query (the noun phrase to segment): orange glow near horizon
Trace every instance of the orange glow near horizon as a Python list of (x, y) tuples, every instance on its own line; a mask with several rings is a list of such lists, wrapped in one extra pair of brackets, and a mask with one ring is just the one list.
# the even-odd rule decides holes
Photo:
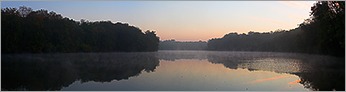
[(268, 78), (258, 79), (254, 81), (250, 82), (251, 83), (257, 83), (271, 81), (276, 80), (288, 77), (289, 76), (278, 75), (280, 76), (276, 76)]
[(300, 79), (287, 83), (291, 85), (299, 83), (301, 80)]

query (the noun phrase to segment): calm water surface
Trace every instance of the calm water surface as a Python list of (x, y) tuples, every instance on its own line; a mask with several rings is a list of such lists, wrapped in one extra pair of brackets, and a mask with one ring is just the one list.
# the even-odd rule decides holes
[(288, 53), (260, 52), (228, 52), (206, 51), (161, 51), (157, 52), (123, 53), (79, 53), (57, 54), (14, 54), (1, 56), (1, 90), (77, 90), (81, 91), (86, 90), (121, 90), (119, 91), (130, 90), (134, 91), (141, 90), (159, 90), (163, 91), (190, 90), (198, 91), (201, 90), (210, 91), (227, 90), (231, 91), (260, 90), (264, 91), (277, 90), (345, 90), (345, 68), (344, 59), (329, 56)]

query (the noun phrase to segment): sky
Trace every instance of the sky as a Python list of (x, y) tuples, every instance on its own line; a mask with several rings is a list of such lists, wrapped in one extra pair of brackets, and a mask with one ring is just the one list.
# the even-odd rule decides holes
[(34, 10), (43, 9), (50, 11), (53, 11), (66, 17), (79, 21), (83, 19), (90, 21), (107, 21), (127, 23), (133, 26), (139, 27), (143, 31), (150, 30), (155, 31), (160, 38), (160, 40), (165, 40), (174, 39), (178, 41), (206, 41), (212, 38), (220, 38), (231, 32), (246, 33), (250, 31), (261, 32), (268, 32), (280, 29), (287, 30), (295, 28), (306, 19), (310, 17), (310, 7), (317, 1), (1, 1), (1, 8), (10, 7), (17, 8), (20, 6), (25, 6), (30, 7)]

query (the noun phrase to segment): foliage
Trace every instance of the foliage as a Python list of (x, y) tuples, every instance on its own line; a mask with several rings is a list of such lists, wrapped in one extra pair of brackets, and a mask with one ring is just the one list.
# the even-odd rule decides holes
[(311, 47), (315, 48), (315, 52), (324, 54), (328, 54), (338, 56), (344, 56), (345, 46), (345, 2), (343, 1), (319, 1), (312, 7), (311, 8), (311, 13), (312, 17), (304, 22), (299, 26), (303, 29), (305, 37), (309, 38), (309, 39), (305, 41), (312, 41), (307, 48)]
[(46, 10), (40, 10), (34, 11), (30, 8), (22, 6), (18, 9), (14, 8), (5, 8), (1, 10), (2, 34), (2, 53), (35, 53), (58, 52), (105, 52), (120, 51), (124, 52), (143, 51), (157, 51), (159, 39), (156, 35), (154, 31), (149, 31), (149, 30), (144, 33), (138, 28), (127, 24), (119, 23), (113, 23), (109, 21), (87, 22), (83, 19), (81, 22), (77, 22), (71, 19), (62, 17), (61, 15), (54, 12), (49, 12)]

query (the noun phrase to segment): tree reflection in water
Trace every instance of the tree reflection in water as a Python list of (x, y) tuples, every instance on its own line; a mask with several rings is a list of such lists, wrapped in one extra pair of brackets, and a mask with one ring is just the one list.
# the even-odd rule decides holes
[(155, 57), (155, 53), (147, 52), (149, 53), (94, 53), (66, 54), (46, 54), (24, 55), (2, 55), (2, 90), (59, 90), (63, 87), (67, 87), (75, 81), (80, 80), (83, 82), (91, 81), (102, 82), (109, 82), (113, 80), (118, 80), (127, 79), (133, 76), (138, 76), (143, 70), (147, 72), (152, 72), (159, 65), (159, 61), (157, 57)]
[(251, 71), (255, 71), (259, 70), (266, 71), (270, 71), (278, 73), (287, 73), (299, 76), (301, 79), (300, 83), (312, 90), (345, 90), (345, 78), (344, 59), (326, 56), (291, 53), (254, 52), (225, 52), (203, 51), (160, 51), (158, 52), (126, 53), (82, 53), (60, 54), (32, 54), (10, 55), (2, 55), (2, 90), (61, 90), (61, 88), (66, 87), (76, 81), (80, 80), (82, 83), (90, 81), (101, 82), (110, 82), (114, 80), (126, 80), (131, 77), (140, 75), (142, 71), (153, 72), (159, 64), (159, 59), (173, 61), (177, 59), (206, 59), (210, 62), (216, 64), (222, 64), (226, 67), (232, 69), (242, 68)]
[[(188, 51), (183, 53), (181, 52), (177, 53), (173, 51), (174, 52), (166, 52), (165, 50), (164, 54), (159, 54), (159, 58), (161, 59), (174, 61), (176, 59), (208, 59), (209, 62), (214, 63), (218, 63), (222, 64), (226, 67), (231, 69), (235, 69), (240, 68), (247, 69), (250, 71), (262, 70), (263, 71), (270, 71), (278, 73), (288, 73), (296, 75), (302, 79), (298, 82), (302, 84), (307, 88), (314, 90), (336, 90), (345, 91), (345, 66), (343, 58), (338, 58), (329, 56), (315, 55), (304, 54), (294, 53), (285, 53), (263, 52), (220, 52), (198, 51), (194, 52), (192, 51)], [(170, 57), (165, 56), (170, 54)]]

